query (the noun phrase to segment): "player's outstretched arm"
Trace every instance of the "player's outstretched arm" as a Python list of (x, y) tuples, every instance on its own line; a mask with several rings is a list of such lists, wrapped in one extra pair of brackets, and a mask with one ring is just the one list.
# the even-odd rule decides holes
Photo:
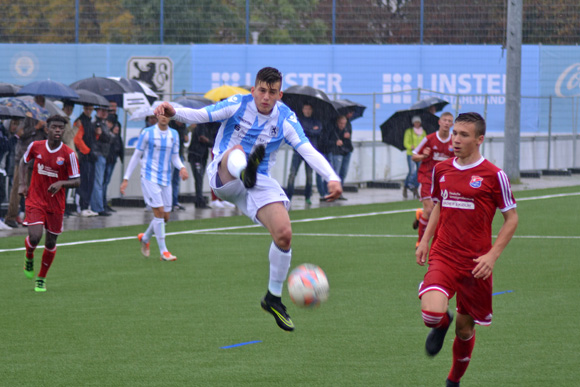
[(475, 278), (487, 279), (492, 274), (495, 263), (513, 236), (518, 224), (518, 215), (515, 208), (512, 209), (503, 213), (504, 219), (504, 223), (499, 232), (497, 238), (490, 251), (486, 254), (477, 258), (474, 261), (478, 263), (472, 272)]
[(176, 112), (174, 107), (169, 103), (169, 102), (165, 101), (155, 108), (154, 113), (156, 115), (162, 115), (170, 118), (174, 116), (175, 116)]
[(429, 249), (429, 243), (434, 234), (438, 221), (440, 213), (440, 203), (438, 202), (433, 209), (429, 219), (429, 222), (426, 229), (424, 234), (416, 250), (416, 261), (419, 265), (423, 266), (427, 262)]
[(328, 186), (329, 194), (324, 198), (328, 201), (333, 201), (339, 198), (343, 192), (341, 182), (332, 180), (328, 182)]

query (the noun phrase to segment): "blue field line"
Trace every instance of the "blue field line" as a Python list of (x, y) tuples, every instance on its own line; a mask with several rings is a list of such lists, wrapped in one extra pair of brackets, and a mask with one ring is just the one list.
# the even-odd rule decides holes
[(257, 343), (261, 343), (263, 341), (259, 340), (255, 340), (257, 341), (252, 341), (235, 344), (227, 346), (222, 347), (219, 349), (226, 349), (243, 346)]
[(515, 292), (512, 290), (505, 290), (507, 291), (502, 291), (494, 293), (492, 293), (492, 296), (500, 295), (503, 294)]

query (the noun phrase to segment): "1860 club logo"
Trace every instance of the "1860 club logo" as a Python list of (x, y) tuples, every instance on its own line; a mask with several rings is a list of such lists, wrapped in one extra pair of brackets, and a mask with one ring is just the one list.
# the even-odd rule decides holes
[(171, 100), (173, 77), (173, 61), (168, 57), (131, 57), (128, 62), (127, 66), (127, 78), (137, 80), (146, 84), (159, 95), (161, 100)]

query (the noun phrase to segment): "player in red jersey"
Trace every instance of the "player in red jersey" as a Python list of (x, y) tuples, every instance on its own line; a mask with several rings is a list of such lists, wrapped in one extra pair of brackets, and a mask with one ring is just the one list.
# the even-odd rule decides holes
[(418, 230), (418, 239), (416, 246), (419, 244), (427, 226), (429, 218), (434, 206), (431, 196), (431, 182), (433, 169), (436, 164), (449, 158), (454, 156), (453, 147), (451, 141), (450, 129), (453, 125), (453, 114), (446, 112), (441, 115), (439, 122), (439, 130), (425, 137), (413, 151), (412, 160), (421, 163), (418, 172), (418, 181), (420, 184), (420, 198), (423, 207), (422, 210), (417, 210), (416, 218), (413, 224), (413, 228)]
[[(485, 121), (478, 113), (466, 113), (458, 115), (452, 134), (452, 140), (455, 156), (436, 165), (433, 174), (432, 198), (435, 204), (424, 236), (416, 250), (416, 260), (419, 265), (424, 266), (429, 255), (429, 266), (419, 290), (423, 320), (426, 326), (432, 328), (426, 340), (426, 352), (432, 357), (441, 350), (445, 336), (453, 317), (448, 310), (448, 300), (457, 293), (456, 336), (452, 347), (453, 357), (452, 366), (446, 382), (448, 387), (459, 386), (459, 382), (468, 367), (475, 341), (475, 324), (490, 325), (492, 317), (492, 273), (495, 263), (515, 232), (518, 222), (515, 200), (511, 191), (509, 180), (503, 171), (482, 157), (478, 147), (483, 143), (485, 132)], [(497, 207), (502, 213), (504, 221), (496, 240), (492, 245), (492, 223)], [(433, 242), (429, 252), (429, 242), (433, 236)]]
[[(80, 176), (78, 162), (75, 152), (62, 142), (62, 137), (67, 119), (58, 115), (53, 115), (47, 119), (48, 140), (31, 142), (20, 163), (20, 180), (19, 193), (26, 197), (26, 219), (24, 224), (28, 226), (28, 236), (25, 240), (26, 254), (24, 273), (31, 280), (34, 276), (34, 268), (33, 264), (34, 252), (42, 237), (44, 227), (46, 229), (46, 236), (41, 268), (35, 282), (35, 291), (40, 292), (46, 291), (45, 278), (55, 256), (57, 236), (62, 232), (63, 220), (65, 208), (65, 189), (78, 187), (80, 183)], [(34, 161), (33, 171), (29, 188), (25, 174), (28, 169), (22, 164)]]

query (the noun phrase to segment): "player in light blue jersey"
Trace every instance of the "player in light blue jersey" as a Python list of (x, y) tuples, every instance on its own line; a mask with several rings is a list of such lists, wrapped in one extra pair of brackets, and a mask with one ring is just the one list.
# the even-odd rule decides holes
[(141, 186), (145, 202), (152, 208), (154, 217), (146, 231), (137, 236), (141, 244), (141, 253), (148, 258), (150, 254), (149, 242), (153, 234), (155, 234), (161, 255), (160, 260), (165, 261), (176, 261), (176, 257), (168, 251), (165, 242), (165, 224), (168, 220), (172, 207), (172, 189), (171, 180), (173, 167), (179, 169), (180, 178), (185, 181), (188, 177), (188, 173), (179, 156), (179, 136), (176, 130), (169, 128), (168, 124), (170, 120), (168, 117), (160, 117), (157, 124), (144, 129), (141, 133), (134, 153), (126, 170), (120, 190), (123, 195), (128, 185), (128, 181), (137, 164), (141, 162)]
[(269, 251), (270, 270), (268, 291), (261, 303), (262, 308), (273, 315), (279, 327), (287, 331), (294, 331), (294, 325), (281, 300), (282, 288), (290, 267), (292, 230), (288, 211), (290, 203), (284, 191), (276, 180), (270, 177), (269, 173), (275, 161), (278, 148), (285, 142), (294, 147), (312, 168), (328, 181), (329, 193), (326, 200), (332, 201), (340, 197), (342, 191), (340, 179), (325, 158), (311, 145), (295, 115), (281, 100), (282, 74), (276, 69), (267, 66), (259, 71), (250, 95), (236, 95), (218, 103), (201, 109), (174, 108), (168, 103), (163, 103), (156, 108), (155, 115), (171, 117), (186, 123), (222, 122), (213, 147), (214, 159), (207, 169), (210, 185), (218, 197), (233, 203), (251, 219), (267, 228), (273, 239)]

